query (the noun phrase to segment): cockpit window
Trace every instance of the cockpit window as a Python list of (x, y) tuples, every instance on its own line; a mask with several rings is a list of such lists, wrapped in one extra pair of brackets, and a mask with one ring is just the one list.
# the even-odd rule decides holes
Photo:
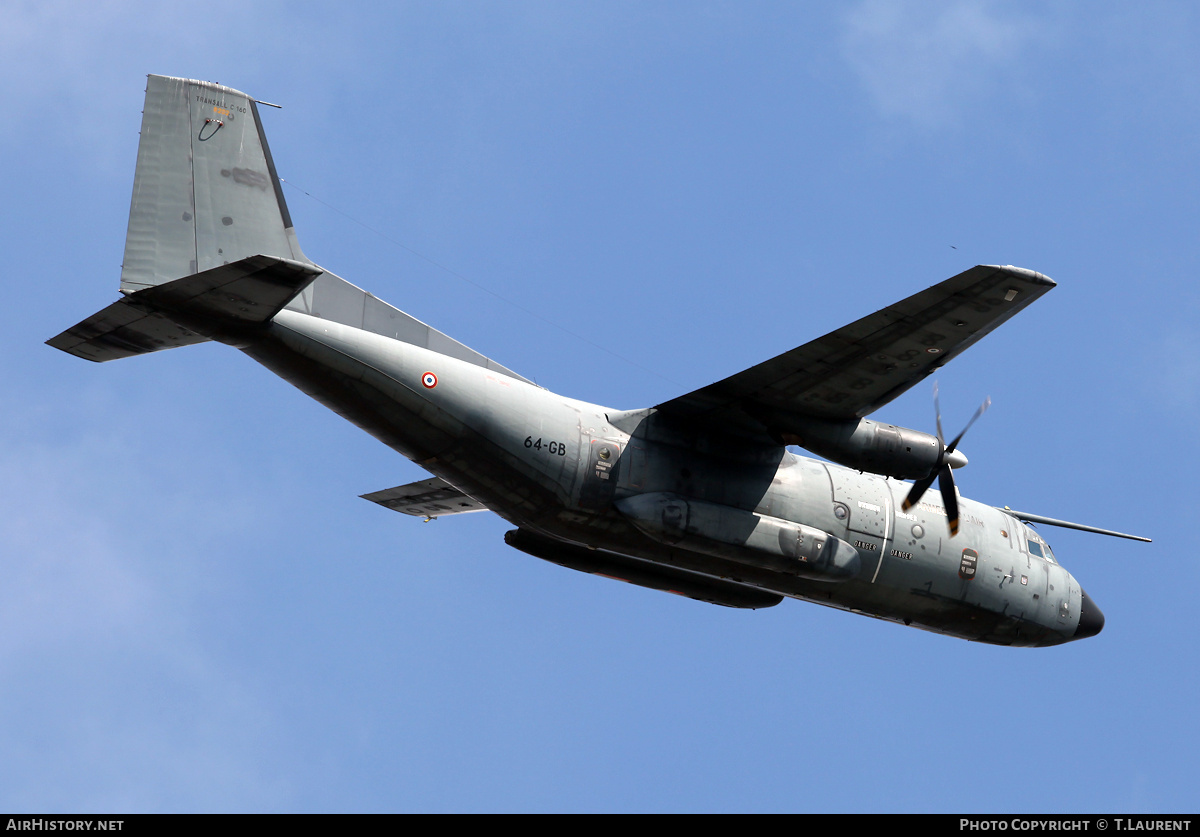
[(1027, 538), (1028, 550), (1030, 554), (1044, 559), (1055, 565), (1056, 561), (1050, 548), (1045, 542), (1040, 540), (1040, 537), (1031, 530), (1027, 530)]

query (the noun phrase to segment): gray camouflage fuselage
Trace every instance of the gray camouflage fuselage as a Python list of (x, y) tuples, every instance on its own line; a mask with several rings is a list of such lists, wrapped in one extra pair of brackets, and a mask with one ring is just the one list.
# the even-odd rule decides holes
[[(311, 262), (300, 250), (253, 98), (240, 91), (203, 81), (149, 76), (121, 281), (123, 298), (48, 341), (54, 347), (97, 363), (212, 340), (234, 346), (436, 476), (364, 497), (405, 514), (432, 516), (490, 509), (517, 527), (504, 538), (514, 548), (565, 566), (736, 608), (770, 607), (788, 596), (976, 641), (1041, 647), (1096, 635), (1104, 617), (1025, 520), (1077, 526), (958, 499), (949, 470), (967, 459), (937, 436), (868, 420), (866, 416), (933, 372), (1055, 286), (1040, 273), (1009, 266), (979, 265), (811, 342), (710, 385), (641, 411), (618, 411), (553, 394)], [(957, 517), (935, 501), (917, 502), (936, 474), (944, 506), (958, 506)], [(794, 455), (788, 446), (795, 443), (854, 469)]]
[[(675, 428), (652, 411), (624, 413), (568, 398), (489, 369), (348, 326), (285, 309), (261, 337), (243, 351), (418, 464), (473, 497), (521, 529), (595, 549), (629, 555), (772, 592), (972, 640), (1020, 646), (1054, 645), (1076, 638), (1081, 609), (1081, 586), (1051, 558), (1029, 553), (1027, 526), (995, 508), (962, 498), (962, 529), (950, 539), (943, 509), (925, 501), (906, 514), (899, 509), (907, 484), (793, 454), (782, 446), (750, 445), (740, 439)], [(860, 562), (848, 580), (813, 580), (788, 571), (786, 556), (749, 548), (740, 556), (734, 543), (709, 537), (702, 519), (688, 531), (647, 533), (651, 525), (620, 512), (622, 500), (666, 495), (703, 511), (715, 506), (811, 527), (852, 546)], [(421, 383), (427, 372), (437, 376), (432, 388)]]

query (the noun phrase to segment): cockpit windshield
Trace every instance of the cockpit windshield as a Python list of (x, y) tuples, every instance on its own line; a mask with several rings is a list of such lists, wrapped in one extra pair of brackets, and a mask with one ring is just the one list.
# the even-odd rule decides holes
[(1051, 563), (1057, 563), (1050, 548), (1035, 531), (1027, 527), (1026, 529), (1028, 549), (1030, 554), (1044, 559)]

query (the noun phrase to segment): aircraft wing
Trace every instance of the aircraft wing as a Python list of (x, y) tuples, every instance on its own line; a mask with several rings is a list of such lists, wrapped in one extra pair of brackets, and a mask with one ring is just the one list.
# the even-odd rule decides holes
[(471, 498), (438, 477), (428, 479), (360, 496), (366, 499), (401, 513), (431, 519), (448, 515), (487, 510), (487, 506)]
[(659, 405), (657, 411), (685, 421), (718, 425), (755, 434), (765, 431), (776, 438), (789, 431), (789, 416), (810, 417), (831, 420), (856, 420), (874, 411), (922, 380), (1055, 286), (1047, 276), (1022, 268), (980, 265), (799, 347), (711, 385)]

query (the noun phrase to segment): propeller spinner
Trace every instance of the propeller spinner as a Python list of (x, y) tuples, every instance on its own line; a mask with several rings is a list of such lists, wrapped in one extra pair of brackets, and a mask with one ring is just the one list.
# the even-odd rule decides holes
[(967, 431), (987, 410), (991, 403), (990, 397), (985, 400), (968, 423), (949, 445), (945, 445), (941, 419), (938, 384), (934, 382), (934, 397), (936, 417), (937, 438), (942, 447), (942, 451), (937, 462), (926, 476), (916, 481), (902, 504), (902, 508), (905, 512), (917, 504), (936, 478), (948, 520), (951, 537), (957, 534), (959, 527), (959, 509), (952, 470), (967, 465), (967, 458), (956, 449)]

